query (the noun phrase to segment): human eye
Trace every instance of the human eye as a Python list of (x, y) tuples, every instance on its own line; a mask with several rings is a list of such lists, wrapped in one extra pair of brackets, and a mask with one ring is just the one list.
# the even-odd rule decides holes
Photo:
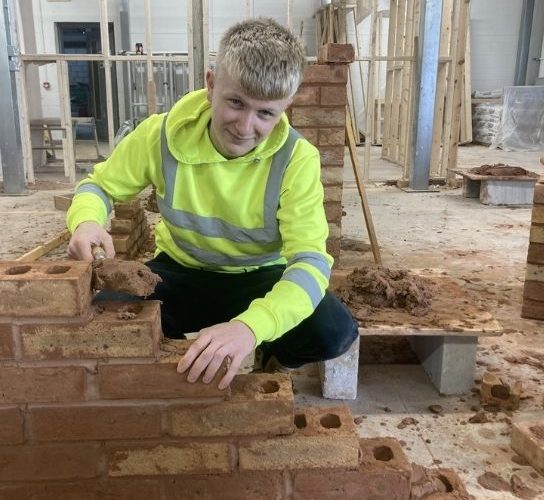
[(259, 115), (264, 119), (269, 119), (274, 117), (275, 115), (272, 111), (265, 109), (261, 110), (258, 111)]
[(242, 101), (236, 98), (230, 98), (227, 100), (230, 105), (235, 108), (241, 108), (243, 105)]

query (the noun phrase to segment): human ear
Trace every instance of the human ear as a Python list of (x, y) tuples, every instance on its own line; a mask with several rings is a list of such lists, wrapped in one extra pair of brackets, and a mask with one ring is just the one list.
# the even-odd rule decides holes
[(214, 83), (214, 74), (212, 70), (207, 70), (205, 78), (206, 79), (207, 95), (208, 101), (212, 102), (211, 101), (213, 96)]

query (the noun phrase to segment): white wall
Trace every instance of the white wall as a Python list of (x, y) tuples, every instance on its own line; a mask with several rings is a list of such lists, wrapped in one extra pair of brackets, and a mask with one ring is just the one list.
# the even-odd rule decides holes
[(486, 91), (513, 85), (514, 81), (518, 41), (522, 7), (522, 0), (471, 0), (471, 60), (472, 90)]
[[(35, 23), (36, 45), (37, 53), (58, 53), (59, 50), (55, 22), (77, 22), (81, 23), (94, 22), (100, 22), (99, 2), (86, 0), (74, 0), (58, 2), (43, 0), (33, 0), (33, 7)], [(43, 116), (50, 117), (60, 117), (59, 104), (59, 93), (56, 64), (40, 65), (40, 83), (49, 82), (50, 86), (47, 90), (41, 84), (40, 89), (41, 103)], [(119, 14), (119, 0), (108, 0), (108, 20), (114, 24), (114, 35), (117, 45), (121, 40)], [(118, 71), (118, 80), (120, 77), (120, 71)], [(122, 85), (119, 89), (122, 93)], [(122, 94), (118, 97), (122, 99)]]

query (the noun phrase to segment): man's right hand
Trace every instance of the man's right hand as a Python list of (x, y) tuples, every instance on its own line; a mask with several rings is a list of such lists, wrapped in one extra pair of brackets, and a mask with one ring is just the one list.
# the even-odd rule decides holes
[(90, 261), (94, 260), (92, 253), (92, 247), (96, 246), (100, 246), (105, 250), (107, 258), (113, 258), (115, 254), (112, 238), (108, 232), (99, 224), (93, 221), (87, 221), (81, 223), (73, 233), (68, 246), (68, 254), (72, 259)]

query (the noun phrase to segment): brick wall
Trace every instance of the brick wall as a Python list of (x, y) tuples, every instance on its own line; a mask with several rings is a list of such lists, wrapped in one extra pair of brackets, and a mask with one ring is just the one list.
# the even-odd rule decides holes
[(544, 320), (544, 178), (541, 177), (540, 181), (535, 185), (534, 196), (534, 202), (532, 215), (526, 273), (526, 279), (524, 289), (522, 308), (522, 317), (531, 319)]
[(325, 193), (324, 204), (330, 232), (327, 244), (328, 251), (335, 259), (339, 259), (341, 234), (343, 175), (345, 139), (345, 118), (347, 99), (347, 88), (348, 64), (353, 58), (353, 47), (348, 44), (327, 44), (320, 54), (319, 63), (307, 66), (303, 82), (294, 98), (293, 103), (288, 112), (291, 125), (304, 135), (306, 139), (318, 148), (321, 156), (322, 177)]
[[(216, 386), (228, 367), (224, 364), (211, 384), (189, 383), (175, 371), (178, 362), (192, 341), (163, 339), (158, 301), (91, 304), (91, 263), (67, 261), (25, 263), (0, 261), (0, 295), (3, 299), (0, 315), (0, 500), (117, 499), (143, 500), (212, 499), (231, 500), (276, 499), (370, 499), (409, 500), (412, 471), (397, 440), (390, 438), (360, 438), (347, 406), (295, 408), (291, 377), (286, 374), (239, 374), (228, 389), (220, 392)], [(452, 476), (446, 476), (453, 498), (465, 498), (463, 489)]]

